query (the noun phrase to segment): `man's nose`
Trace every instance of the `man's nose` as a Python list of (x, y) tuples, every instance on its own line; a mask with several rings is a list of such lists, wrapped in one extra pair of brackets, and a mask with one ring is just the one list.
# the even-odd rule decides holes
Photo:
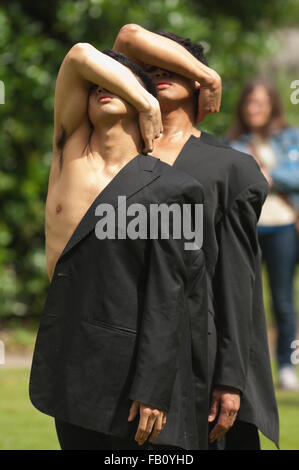
[(165, 78), (165, 77), (169, 78), (171, 74), (169, 71), (159, 68), (154, 72), (154, 76), (157, 78)]
[(105, 88), (98, 87), (96, 91), (98, 95), (99, 94), (103, 92), (108, 92), (109, 94), (108, 90), (104, 89)]

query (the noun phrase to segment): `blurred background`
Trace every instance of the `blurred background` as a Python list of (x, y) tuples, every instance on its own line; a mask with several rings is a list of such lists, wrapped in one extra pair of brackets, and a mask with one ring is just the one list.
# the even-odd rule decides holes
[[(292, 104), (290, 97), (292, 92), (291, 83), (299, 78), (298, 44), (299, 40), (299, 0), (253, 0), (249, 2), (236, 0), (89, 0), (13, 1), (0, 1), (0, 78), (5, 88), (5, 103), (0, 105), (1, 130), (0, 147), (0, 339), (5, 345), (5, 364), (0, 366), (0, 449), (59, 449), (51, 418), (41, 414), (31, 406), (28, 395), (29, 367), (40, 315), (42, 311), (48, 285), (44, 247), (44, 213), (49, 171), (52, 155), (53, 107), (56, 75), (65, 54), (77, 42), (89, 42), (99, 49), (111, 48), (119, 30), (125, 23), (136, 23), (152, 31), (164, 29), (202, 43), (210, 66), (221, 75), (223, 82), (222, 108), (220, 114), (208, 116), (199, 128), (222, 138), (232, 124), (236, 104), (242, 87), (248, 79), (258, 76), (269, 77), (273, 80), (281, 95), (288, 123), (293, 126), (299, 126), (299, 104)], [(299, 392), (287, 392), (277, 390), (281, 422), (281, 449), (299, 449)], [(275, 351), (276, 329), (267, 277), (264, 269), (264, 290), (270, 350)], [(299, 269), (297, 264), (295, 287), (296, 307), (299, 312)], [(263, 449), (274, 449), (272, 443), (263, 439)], [(276, 378), (276, 361), (273, 353), (273, 373)]]

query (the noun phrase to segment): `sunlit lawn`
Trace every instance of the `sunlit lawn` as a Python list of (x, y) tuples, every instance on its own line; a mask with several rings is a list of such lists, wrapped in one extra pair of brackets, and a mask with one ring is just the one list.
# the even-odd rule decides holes
[[(299, 392), (289, 392), (276, 390), (276, 395), (278, 404), (280, 423), (280, 450), (299, 450)], [(273, 450), (276, 448), (273, 443), (261, 435), (262, 450)]]
[(25, 368), (21, 369), (6, 369), (2, 368), (0, 374), (0, 450), (34, 450), (59, 449), (54, 427), (53, 418), (46, 416), (35, 409), (31, 403), (28, 394), (29, 370)]
[[(277, 397), (280, 419), (280, 442), (282, 450), (299, 450), (299, 392), (291, 393), (289, 392), (277, 391)], [(265, 268), (263, 266), (263, 285), (265, 306), (267, 321), (267, 325), (274, 325), (275, 323), (272, 311), (272, 305), (268, 279)], [(295, 301), (298, 314), (299, 310), (299, 267), (297, 264), (295, 282), (294, 284), (295, 288)], [(275, 446), (269, 441), (261, 436), (262, 447), (266, 450), (275, 448)], [(273, 371), (274, 380), (276, 383), (276, 368), (274, 366)]]
[[(54, 427), (53, 419), (39, 412), (32, 406), (28, 396), (29, 369), (6, 369), (2, 368), (0, 372), (0, 450), (52, 450), (59, 449)], [(290, 449), (299, 450), (299, 393), (286, 393), (279, 392), (277, 394), (280, 412), (281, 428), (281, 449), (284, 450)], [(269, 441), (262, 437), (262, 445), (263, 449), (275, 449), (274, 445)]]

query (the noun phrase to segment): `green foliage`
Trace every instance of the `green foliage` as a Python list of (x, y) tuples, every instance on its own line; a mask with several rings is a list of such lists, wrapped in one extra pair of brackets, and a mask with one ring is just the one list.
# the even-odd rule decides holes
[(56, 76), (63, 57), (73, 44), (80, 41), (91, 43), (100, 49), (112, 47), (115, 38), (121, 26), (127, 23), (136, 23), (154, 31), (160, 29), (170, 30), (204, 44), (209, 62), (223, 77), (224, 94), (221, 114), (208, 117), (201, 128), (222, 136), (230, 123), (235, 101), (244, 80), (255, 74), (260, 62), (275, 50), (278, 45), (269, 40), (269, 30), (280, 21), (291, 25), (298, 8), (295, 0), (253, 0), (249, 3), (232, 0), (226, 2), (189, 0), (54, 0), (50, 2), (12, 1), (2, 3), (0, 10), (0, 79), (5, 83), (5, 104), (0, 106), (0, 115), (2, 122), (2, 132), (0, 143), (0, 316), (24, 316), (37, 315), (41, 312), (48, 283), (44, 252), (44, 212), (48, 178), (51, 161), (53, 122), (53, 103)]

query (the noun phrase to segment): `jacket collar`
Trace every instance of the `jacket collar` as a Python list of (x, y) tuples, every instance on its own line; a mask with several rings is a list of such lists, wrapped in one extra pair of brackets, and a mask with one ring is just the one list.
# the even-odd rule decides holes
[(118, 196), (124, 196), (128, 199), (138, 192), (144, 187), (151, 183), (160, 176), (159, 166), (159, 159), (145, 154), (139, 154), (127, 163), (98, 195), (85, 214), (74, 231), (61, 254), (56, 264), (78, 243), (93, 229), (98, 221), (98, 218), (95, 214), (95, 210), (98, 205), (103, 203), (112, 205), (115, 209), (118, 205)]

